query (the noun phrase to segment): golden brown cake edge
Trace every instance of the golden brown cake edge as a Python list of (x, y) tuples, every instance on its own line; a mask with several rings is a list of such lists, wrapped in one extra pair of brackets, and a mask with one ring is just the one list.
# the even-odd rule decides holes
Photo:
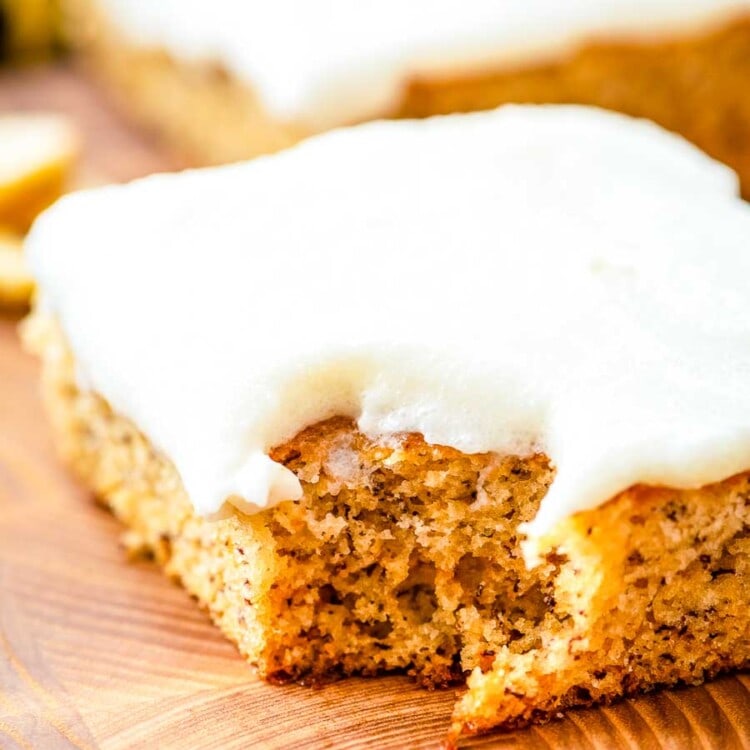
[[(286, 503), (274, 511), (210, 522), (194, 517), (173, 467), (130, 423), (114, 414), (99, 396), (78, 392), (73, 379), (73, 360), (56, 324), (38, 317), (26, 326), (25, 339), (43, 358), (45, 396), (62, 453), (81, 477), (129, 527), (129, 544), (149, 550), (209, 610), (213, 619), (267, 678), (320, 680), (340, 675), (407, 669), (428, 684), (452, 684), (468, 676), (468, 691), (458, 699), (451, 736), (548, 720), (567, 707), (605, 702), (661, 686), (698, 683), (721, 672), (748, 666), (750, 655), (750, 479), (746, 473), (700, 490), (634, 487), (599, 508), (573, 516), (557, 528), (541, 568), (528, 573), (519, 557), (518, 539), (509, 545), (507, 535), (532, 513), (553, 473), (544, 457), (504, 463), (426, 444), (416, 435), (385, 446), (362, 443), (388, 486), (387, 467), (398, 460), (427, 467), (414, 475), (422, 485), (429, 482), (452, 499), (430, 499), (459, 524), (475, 519), (458, 557), (449, 532), (442, 550), (423, 497), (415, 497), (425, 509), (407, 538), (415, 545), (405, 561), (389, 544), (388, 532), (409, 519), (393, 516), (407, 502), (390, 503), (374, 491), (369, 473), (367, 493), (357, 496), (331, 467), (358, 437), (348, 419), (315, 425), (272, 453), (300, 476), (308, 498), (302, 503)], [(357, 589), (346, 561), (359, 555), (354, 527), (360, 521), (346, 516), (355, 507), (373, 531), (361, 544), (376, 550), (355, 573), (366, 585)], [(312, 589), (289, 587), (314, 562), (294, 558), (305, 553), (305, 544), (288, 540), (306, 537), (333, 565), (315, 572)], [(388, 620), (368, 609), (392, 582), (395, 605), (383, 594)], [(487, 588), (504, 606), (493, 622)], [(409, 467), (399, 467), (397, 488), (409, 483)], [(413, 631), (415, 635), (402, 654), (397, 654), (399, 639)], [(511, 574), (495, 570), (499, 549)], [(505, 525), (501, 518), (514, 511), (525, 517)], [(410, 618), (404, 627), (394, 624), (393, 611)], [(514, 486), (520, 487), (518, 503), (504, 496)], [(371, 585), (366, 570), (383, 563)], [(351, 621), (336, 619), (333, 610), (345, 610)], [(338, 549), (345, 528), (350, 550)], [(454, 480), (472, 476), (474, 489)], [(340, 640), (356, 640), (355, 655)], [(450, 638), (462, 640), (450, 654)], [(337, 505), (341, 493), (353, 499)], [(318, 500), (326, 512), (315, 513)]]

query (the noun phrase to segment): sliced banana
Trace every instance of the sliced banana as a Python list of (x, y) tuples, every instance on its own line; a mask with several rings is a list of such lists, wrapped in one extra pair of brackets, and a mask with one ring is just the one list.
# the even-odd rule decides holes
[(34, 281), (26, 266), (22, 249), (22, 242), (20, 238), (8, 233), (0, 232), (0, 309), (21, 309), (28, 306), (34, 289)]
[(79, 150), (79, 136), (69, 120), (61, 116), (46, 114), (12, 114), (0, 116), (0, 226), (4, 226), (21, 233), (25, 232), (39, 213), (58, 198), (64, 190), (71, 170)]

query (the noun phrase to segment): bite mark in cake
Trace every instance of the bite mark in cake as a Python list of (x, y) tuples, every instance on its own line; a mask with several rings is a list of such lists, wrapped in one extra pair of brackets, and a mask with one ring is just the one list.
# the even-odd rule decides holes
[[(749, 409), (744, 376), (749, 369), (745, 246), (750, 217), (731, 172), (653, 125), (583, 108), (521, 107), (415, 123), (381, 123), (323, 136), (279, 155), (236, 166), (151, 179), (67, 197), (36, 224), (29, 247), (43, 294), (26, 339), (44, 357), (47, 398), (63, 452), (88, 484), (199, 600), (266, 677), (278, 679), (408, 669), (430, 684), (446, 684), (471, 674), (455, 715), (457, 734), (536, 721), (568, 706), (598, 702), (662, 685), (697, 681), (748, 662)], [(537, 566), (524, 559), (523, 542), (529, 532), (536, 543)]]

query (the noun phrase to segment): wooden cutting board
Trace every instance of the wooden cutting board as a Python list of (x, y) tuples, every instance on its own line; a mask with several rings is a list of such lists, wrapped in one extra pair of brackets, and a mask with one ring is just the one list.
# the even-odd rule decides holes
[[(20, 349), (14, 320), (0, 317), (0, 748), (295, 748), (438, 748), (447, 727), (455, 692), (420, 690), (404, 677), (347, 680), (318, 689), (270, 686), (260, 681), (183, 590), (168, 581), (153, 564), (128, 562), (117, 543), (121, 529), (110, 515), (95, 505), (57, 461), (38, 394), (36, 363)], [(713, 748), (724, 750), (750, 747), (750, 676), (740, 674), (708, 685), (629, 700), (610, 708), (573, 712), (561, 721), (508, 735), (494, 735), (467, 742), (466, 747), (537, 748)], [(0, 110), (42, 108), (66, 111), (77, 119), (87, 139), (81, 179), (86, 183), (127, 178), (177, 165), (141, 136), (128, 129), (89, 86), (72, 72), (61, 69), (8, 74), (0, 78)]]

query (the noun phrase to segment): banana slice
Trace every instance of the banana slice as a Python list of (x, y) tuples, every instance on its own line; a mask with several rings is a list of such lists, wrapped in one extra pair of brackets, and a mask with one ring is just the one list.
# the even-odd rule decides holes
[(28, 229), (36, 215), (58, 198), (64, 190), (70, 172), (79, 150), (79, 139), (76, 131), (67, 119), (58, 115), (38, 114), (14, 114), (0, 116), (0, 225), (22, 233)]
[(34, 281), (25, 264), (22, 249), (22, 242), (18, 237), (0, 231), (0, 309), (21, 309), (28, 306), (34, 287)]

